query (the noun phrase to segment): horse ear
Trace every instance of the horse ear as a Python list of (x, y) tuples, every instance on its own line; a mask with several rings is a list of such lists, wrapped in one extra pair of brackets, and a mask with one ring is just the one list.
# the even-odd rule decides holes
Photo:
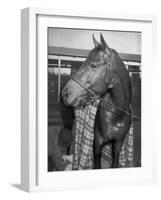
[(94, 45), (95, 47), (100, 46), (100, 44), (95, 38), (93, 33), (92, 37), (93, 35), (93, 39)]
[(100, 37), (101, 45), (103, 46), (104, 50), (108, 51), (109, 53), (110, 49), (103, 37), (103, 36), (100, 32)]

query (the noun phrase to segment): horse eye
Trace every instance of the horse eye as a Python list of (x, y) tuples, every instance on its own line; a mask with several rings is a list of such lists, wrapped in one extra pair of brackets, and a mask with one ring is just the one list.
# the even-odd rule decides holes
[(91, 64), (92, 69), (93, 68), (96, 68), (98, 66), (94, 64)]

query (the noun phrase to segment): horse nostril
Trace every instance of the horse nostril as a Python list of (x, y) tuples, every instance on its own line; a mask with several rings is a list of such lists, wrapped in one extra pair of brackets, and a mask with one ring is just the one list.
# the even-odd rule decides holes
[(64, 99), (66, 100), (67, 99), (69, 95), (67, 90), (65, 90), (63, 96)]
[(69, 95), (67, 91), (64, 96), (66, 99), (67, 99)]

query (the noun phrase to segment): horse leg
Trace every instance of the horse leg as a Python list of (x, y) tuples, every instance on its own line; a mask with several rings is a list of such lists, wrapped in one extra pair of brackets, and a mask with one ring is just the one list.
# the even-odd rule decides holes
[(112, 168), (118, 168), (119, 166), (119, 156), (124, 140), (125, 139), (120, 139), (122, 140), (113, 140), (112, 145), (112, 153), (113, 157), (112, 162)]
[(94, 150), (93, 149), (94, 153), (94, 168), (97, 169), (101, 169), (101, 154), (102, 150), (103, 138), (100, 133), (100, 131), (96, 128), (95, 132), (94, 145), (93, 144)]

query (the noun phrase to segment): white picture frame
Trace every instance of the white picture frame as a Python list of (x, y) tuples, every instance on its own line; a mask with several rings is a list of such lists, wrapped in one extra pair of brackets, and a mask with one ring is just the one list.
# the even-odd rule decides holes
[[(49, 191), (80, 188), (91, 188), (113, 186), (125, 184), (125, 185), (146, 184), (151, 184), (156, 182), (156, 168), (155, 133), (149, 138), (150, 131), (153, 131), (152, 122), (154, 120), (152, 116), (152, 107), (151, 98), (148, 98), (148, 89), (153, 88), (148, 82), (148, 78), (151, 74), (150, 68), (153, 62), (153, 68), (155, 68), (156, 26), (156, 20), (155, 16), (149, 15), (111, 14), (100, 11), (96, 13), (79, 11), (67, 11), (39, 8), (26, 8), (22, 10), (21, 21), (21, 72), (21, 157), (21, 186), (23, 190), (31, 192), (36, 191)], [(108, 22), (113, 30), (117, 25), (117, 29), (122, 29), (124, 23), (124, 30), (135, 30), (143, 32), (143, 38), (142, 59), (144, 68), (142, 74), (143, 78), (142, 85), (142, 100), (145, 104), (142, 109), (142, 117), (143, 121), (142, 128), (143, 135), (142, 148), (143, 153), (142, 157), (143, 161), (143, 166), (140, 168), (133, 168), (124, 170), (120, 169), (110, 170), (101, 170), (65, 172), (57, 172), (48, 174), (46, 170), (47, 159), (45, 164), (47, 148), (47, 132), (46, 128), (47, 118), (44, 122), (46, 115), (47, 100), (44, 94), (47, 89), (47, 79), (46, 75), (47, 65), (47, 48), (46, 39), (47, 27), (56, 26), (67, 27), (84, 27), (83, 22), (86, 21), (86, 25), (89, 29), (93, 27), (94, 22), (99, 30)], [(39, 57), (43, 58), (40, 63)], [(89, 21), (93, 22), (89, 25)]]

